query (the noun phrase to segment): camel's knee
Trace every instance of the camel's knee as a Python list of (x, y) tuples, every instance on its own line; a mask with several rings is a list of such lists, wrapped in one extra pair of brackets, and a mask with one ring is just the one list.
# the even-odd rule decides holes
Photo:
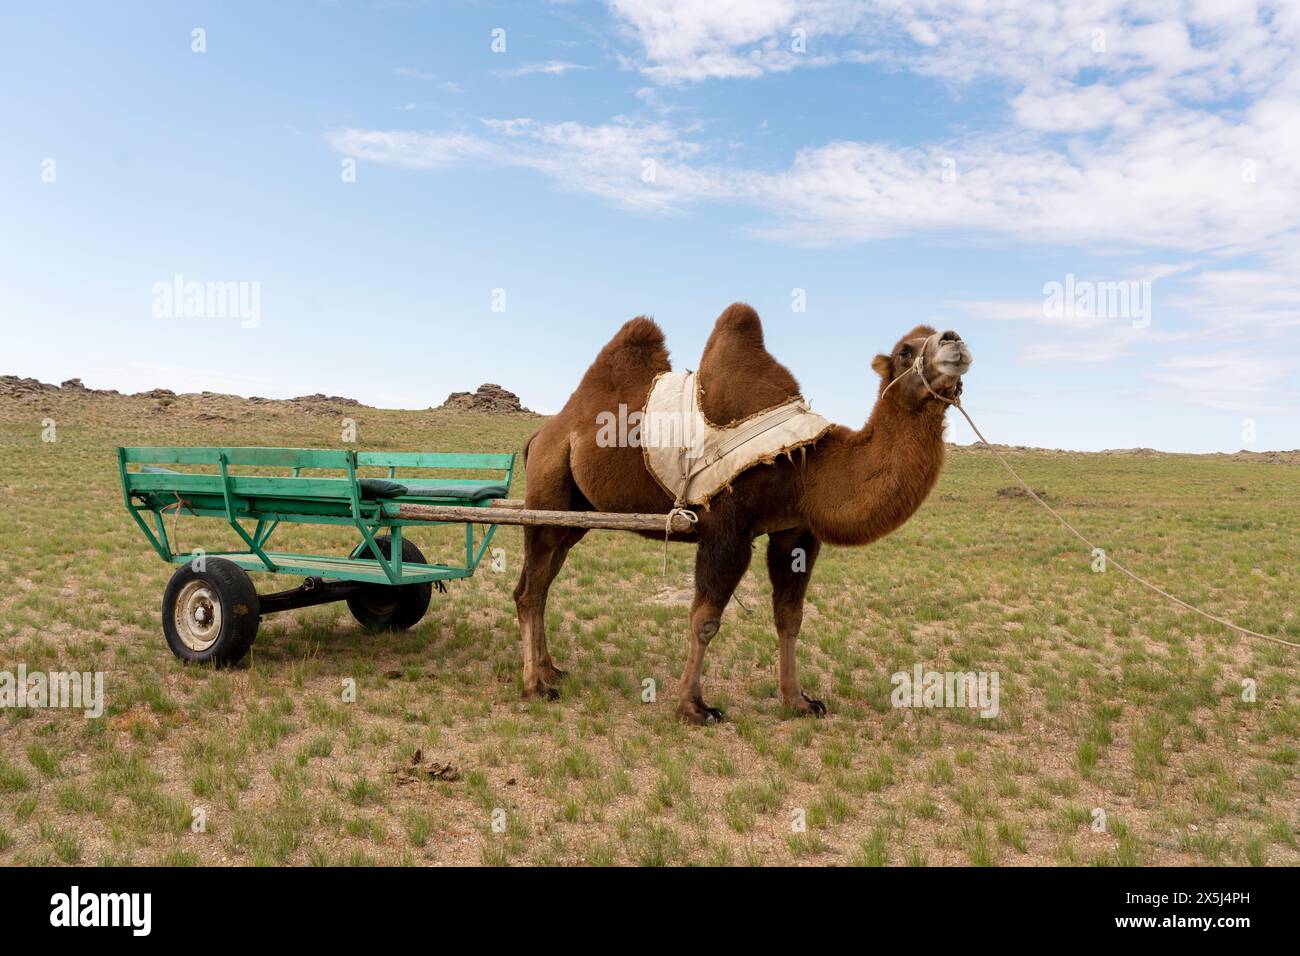
[(541, 553), (526, 552), (523, 566), (513, 594), (517, 609), (533, 608), (539, 603), (544, 603), (544, 595), (549, 585), (549, 574), (552, 554), (549, 550)]
[(538, 594), (535, 580), (531, 580), (529, 576), (525, 570), (514, 590), (513, 595), (517, 611), (521, 615), (537, 610), (539, 606), (544, 608), (545, 600), (543, 595)]
[(802, 608), (788, 607), (776, 607), (774, 611), (775, 626), (779, 637), (797, 637), (801, 629), (803, 614)]
[(694, 634), (697, 640), (707, 646), (720, 629), (721, 621), (716, 618), (710, 618), (698, 622), (694, 629)]

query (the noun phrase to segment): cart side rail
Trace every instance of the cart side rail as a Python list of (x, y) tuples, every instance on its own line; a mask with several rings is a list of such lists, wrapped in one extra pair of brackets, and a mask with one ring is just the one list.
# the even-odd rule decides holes
[(121, 464), (156, 465), (172, 465), (243, 466), (293, 469), (295, 478), (299, 471), (307, 469), (348, 470), (367, 467), (388, 468), (390, 479), (398, 469), (474, 471), (497, 471), (503, 473), (503, 483), (508, 487), (513, 477), (516, 454), (442, 453), (364, 451), (246, 446), (242, 447), (125, 447), (118, 450)]
[(513, 471), (515, 455), (510, 453), (503, 454), (453, 453), (421, 453), (357, 451), (358, 466), (399, 467), (404, 468)]
[(128, 447), (121, 449), (124, 463), (151, 464), (181, 464), (218, 466), (224, 457), (226, 465), (239, 466), (336, 469), (347, 470), (349, 457), (356, 453), (344, 450), (288, 448), (248, 446), (240, 447), (180, 447), (154, 446), (150, 447)]

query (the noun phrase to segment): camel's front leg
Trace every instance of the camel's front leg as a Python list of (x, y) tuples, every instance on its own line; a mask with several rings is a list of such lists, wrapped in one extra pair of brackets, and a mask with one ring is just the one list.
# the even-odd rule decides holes
[(784, 706), (798, 713), (821, 717), (827, 713), (826, 705), (802, 692), (796, 669), (796, 645), (802, 621), (804, 600), (815, 561), (820, 549), (820, 542), (807, 531), (793, 530), (770, 535), (767, 556), (768, 569), (773, 588), (773, 610), (779, 642), (778, 668), (781, 697)]
[(678, 716), (690, 723), (699, 725), (716, 723), (723, 719), (722, 712), (705, 704), (701, 693), (700, 679), (706, 648), (720, 628), (721, 615), (749, 564), (751, 549), (748, 537), (702, 537), (696, 555), (695, 578), (695, 595), (690, 617), (691, 635), (687, 661), (679, 687)]

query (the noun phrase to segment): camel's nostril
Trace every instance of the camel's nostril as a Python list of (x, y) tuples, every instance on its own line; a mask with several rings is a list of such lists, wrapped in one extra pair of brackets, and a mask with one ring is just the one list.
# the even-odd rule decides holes
[(961, 341), (960, 336), (954, 331), (948, 330), (941, 334), (940, 341), (943, 342), (957, 342)]

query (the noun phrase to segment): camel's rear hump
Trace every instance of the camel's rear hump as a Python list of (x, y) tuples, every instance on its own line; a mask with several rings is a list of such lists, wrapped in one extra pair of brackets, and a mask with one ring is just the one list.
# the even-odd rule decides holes
[(624, 324), (596, 357), (570, 401), (586, 396), (605, 398), (611, 395), (623, 395), (630, 387), (634, 390), (649, 384), (657, 374), (672, 369), (663, 332), (654, 320), (645, 316), (639, 316)]

